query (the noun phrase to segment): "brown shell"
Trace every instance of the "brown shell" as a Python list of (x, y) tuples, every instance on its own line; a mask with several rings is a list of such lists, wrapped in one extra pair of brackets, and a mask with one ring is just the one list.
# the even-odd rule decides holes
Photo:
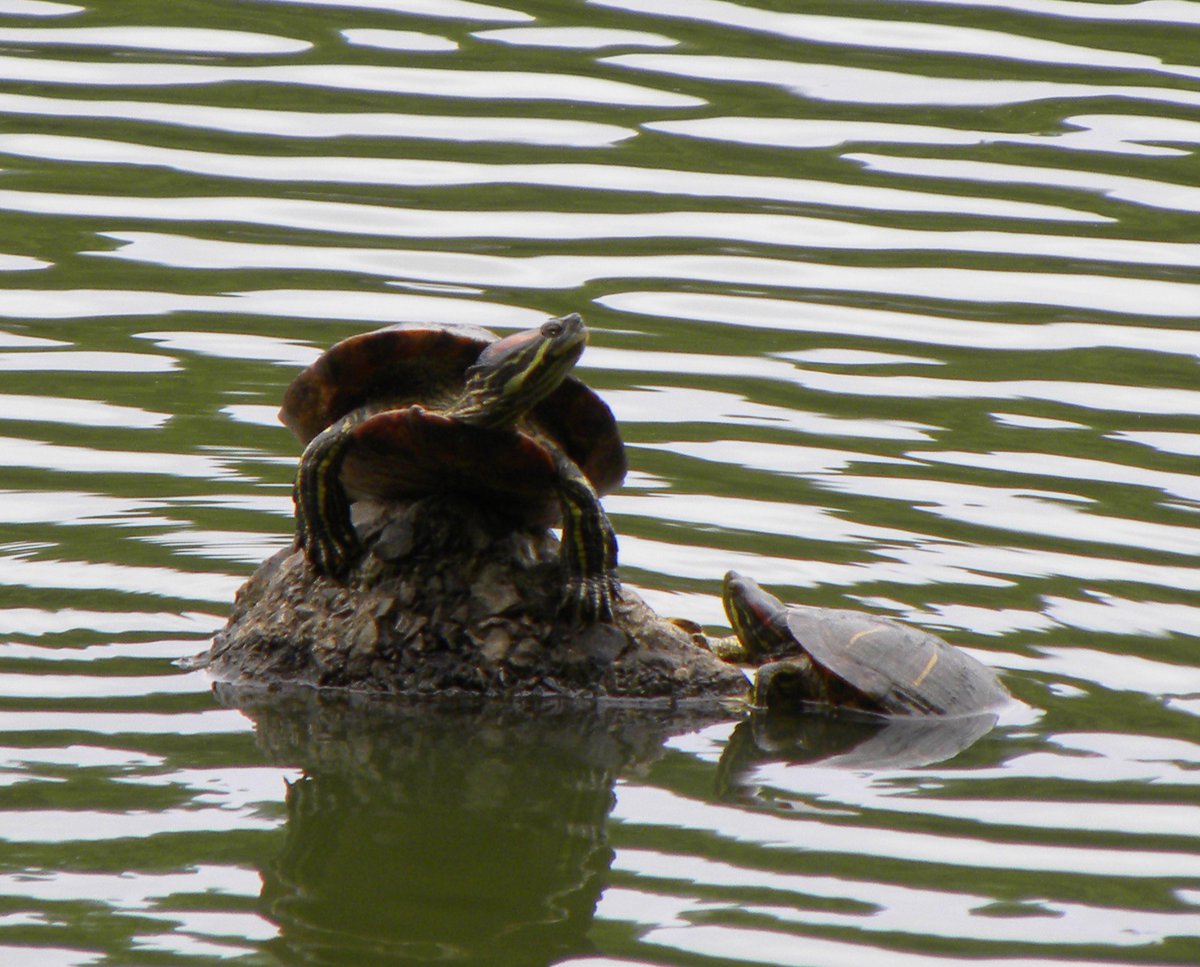
[(533, 522), (553, 522), (559, 511), (552, 485), (556, 475), (550, 456), (536, 439), (543, 434), (558, 445), (582, 470), (599, 494), (609, 493), (622, 483), (627, 467), (624, 446), (611, 410), (589, 387), (570, 375), (514, 430), (484, 430), (435, 415), (462, 385), (465, 371), (496, 335), (479, 327), (403, 324), (350, 337), (336, 344), (294, 379), (285, 393), (279, 417), (303, 445), (344, 415), (364, 406), (382, 410), (355, 428), (353, 445), (343, 467), (342, 480), (352, 497), (401, 497), (448, 491), (511, 500), (513, 516)]
[(378, 413), (355, 427), (340, 478), (352, 498), (367, 497), (393, 499), (450, 492), (486, 500), (519, 520), (544, 525), (556, 523), (560, 512), (554, 483), (558, 472), (548, 451), (531, 436), (512, 428), (494, 429), (466, 425), (416, 405)]
[(424, 401), (433, 405), (462, 382), (464, 373), (486, 345), (497, 338), (492, 332), (475, 327), (454, 327), (431, 324), (401, 324), (350, 337), (335, 344), (293, 380), (285, 392), (278, 418), (305, 445), (322, 430), (352, 411), (367, 404), (385, 406)]
[(837, 678), (864, 697), (864, 708), (889, 714), (969, 714), (1001, 705), (1008, 696), (993, 672), (980, 662), (934, 635), (883, 617), (853, 611), (792, 605), (787, 607), (787, 624), (801, 650), (809, 655), (816, 667)]

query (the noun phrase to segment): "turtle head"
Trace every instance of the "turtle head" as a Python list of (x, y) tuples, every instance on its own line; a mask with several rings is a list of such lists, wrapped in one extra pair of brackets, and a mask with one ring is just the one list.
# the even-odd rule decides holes
[(754, 580), (731, 570), (724, 577), (722, 596), (726, 614), (736, 636), (743, 646), (748, 663), (759, 662), (795, 650), (794, 639), (787, 627), (787, 608), (780, 600), (762, 589)]
[(474, 363), (466, 372), (466, 383), (461, 398), (449, 411), (454, 417), (476, 425), (501, 426), (515, 421), (556, 389), (574, 366), (586, 346), (587, 330), (580, 315), (573, 313), (563, 317), (550, 319), (539, 327), (515, 333), (486, 346)]

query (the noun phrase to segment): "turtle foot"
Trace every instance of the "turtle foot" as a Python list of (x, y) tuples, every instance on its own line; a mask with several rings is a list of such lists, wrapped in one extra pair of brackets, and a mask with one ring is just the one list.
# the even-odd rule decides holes
[(363, 549), (356, 543), (342, 543), (320, 538), (314, 539), (309, 534), (309, 539), (298, 538), (298, 542), (303, 549), (307, 563), (317, 574), (338, 580), (344, 577), (361, 555)]
[[(785, 659), (766, 663), (756, 669), (750, 697), (750, 706), (755, 709), (769, 710), (773, 708), (786, 707), (786, 701), (820, 700), (820, 693), (814, 690), (819, 684), (814, 676), (811, 663), (806, 660), (791, 660)], [(781, 695), (785, 698), (784, 702), (777, 701)]]
[(576, 578), (568, 581), (564, 589), (563, 599), (560, 608), (560, 615), (573, 625), (580, 626), (611, 621), (613, 617), (613, 604), (620, 596), (620, 582), (614, 577), (602, 576), (600, 577)]

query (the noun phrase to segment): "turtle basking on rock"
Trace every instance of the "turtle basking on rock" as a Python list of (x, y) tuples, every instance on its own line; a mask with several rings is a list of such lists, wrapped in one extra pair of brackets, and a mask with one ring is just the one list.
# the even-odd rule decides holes
[[(569, 371), (583, 350), (587, 332), (578, 316), (570, 315), (501, 339), (482, 329), (431, 324), (397, 326), (352, 337), (335, 345), (293, 381), (285, 396), (280, 420), (307, 446), (294, 484), (298, 541), (262, 564), (239, 591), (228, 623), (215, 637), (204, 663), (221, 680), (272, 686), (285, 683), (411, 695), (564, 696), (717, 700), (744, 690), (744, 676), (616, 582), (616, 539), (597, 497), (617, 487), (627, 471), (623, 445), (610, 409)], [(548, 529), (562, 519), (561, 543)]]
[(215, 637), (204, 663), (219, 680), (266, 686), (293, 684), (456, 700), (465, 696), (680, 699), (717, 701), (745, 693), (745, 676), (673, 623), (655, 614), (632, 589), (622, 589), (609, 621), (580, 625), (561, 612), (560, 543), (546, 527), (512, 525), (470, 497), (449, 494), (394, 501), (359, 500), (352, 508), (357, 535), (366, 549), (362, 562), (336, 582), (317, 574), (298, 549), (287, 547), (262, 564), (238, 592), (228, 623)]
[(937, 637), (888, 618), (853, 611), (784, 604), (750, 579), (730, 570), (723, 581), (723, 603), (736, 637), (710, 641), (711, 650), (726, 661), (755, 667), (751, 705), (768, 709), (816, 706), (888, 716), (934, 715), (968, 716), (996, 708), (1008, 701), (1008, 694), (991, 669)]
[[(709, 644), (690, 623), (662, 619), (617, 581), (617, 539), (598, 499), (619, 485), (627, 472), (624, 448), (611, 410), (570, 372), (586, 345), (587, 330), (573, 313), (501, 339), (484, 329), (429, 324), (390, 327), (341, 340), (296, 377), (286, 391), (279, 419), (305, 444), (293, 490), (297, 522), (297, 544), (265, 562), (239, 592), (229, 623), (214, 639), (206, 662), (227, 680), (295, 683), (414, 694), (565, 695), (718, 700), (744, 691), (745, 679), (733, 663), (758, 665), (752, 703), (787, 708), (815, 704), (885, 715), (965, 715), (1001, 704), (1007, 694), (989, 670), (935, 637), (882, 618), (825, 609), (788, 607), (731, 571), (726, 580), (724, 602), (738, 638)], [(562, 520), (561, 543), (547, 528)]]
[(286, 391), (279, 418), (305, 446), (294, 485), (298, 544), (317, 573), (341, 580), (364, 553), (349, 512), (352, 503), (363, 499), (400, 500), (434, 494), (461, 494), (522, 525), (548, 526), (562, 521), (563, 612), (579, 624), (610, 619), (619, 590), (616, 537), (598, 499), (621, 483), (627, 470), (624, 449), (611, 411), (596, 394), (569, 373), (587, 344), (587, 330), (579, 315), (571, 314), (500, 339), (486, 329), (429, 324), (395, 326), (343, 339), (297, 376)]

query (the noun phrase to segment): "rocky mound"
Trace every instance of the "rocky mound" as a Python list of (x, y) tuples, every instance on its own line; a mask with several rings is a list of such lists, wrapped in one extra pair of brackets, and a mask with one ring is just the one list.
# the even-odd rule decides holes
[(545, 529), (516, 526), (499, 514), (462, 499), (436, 497), (400, 504), (361, 502), (354, 506), (355, 526), (368, 552), (342, 583), (313, 574), (299, 551), (286, 550), (267, 560), (239, 591), (229, 623), (214, 639), (207, 663), (216, 676), (229, 681), (282, 682), (402, 694), (559, 695), (646, 699), (711, 699), (746, 695), (746, 681), (740, 670), (717, 659), (694, 631), (657, 615), (634, 593), (625, 589), (611, 622), (575, 629), (557, 614), (561, 586), (558, 541)]

